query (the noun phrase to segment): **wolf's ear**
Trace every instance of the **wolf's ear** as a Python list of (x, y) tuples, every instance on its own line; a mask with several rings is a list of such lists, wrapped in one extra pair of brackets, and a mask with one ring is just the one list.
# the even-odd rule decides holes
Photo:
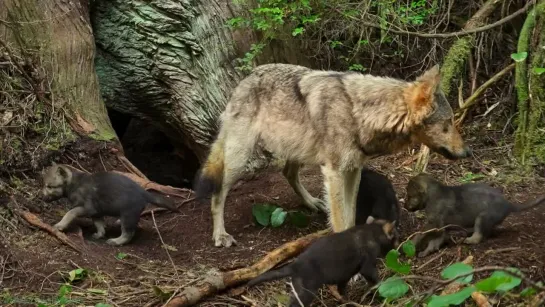
[(405, 99), (408, 106), (410, 116), (416, 123), (420, 123), (425, 118), (431, 114), (435, 108), (434, 95), (440, 83), (441, 76), (439, 68), (439, 65), (436, 65), (421, 75), (409, 86), (405, 92)]
[(68, 178), (69, 176), (69, 174), (67, 170), (63, 167), (58, 167), (57, 169), (57, 173), (63, 178)]
[(394, 234), (395, 228), (395, 222), (393, 223), (385, 223), (382, 228), (386, 236), (390, 239), (391, 239), (394, 237), (395, 233)]

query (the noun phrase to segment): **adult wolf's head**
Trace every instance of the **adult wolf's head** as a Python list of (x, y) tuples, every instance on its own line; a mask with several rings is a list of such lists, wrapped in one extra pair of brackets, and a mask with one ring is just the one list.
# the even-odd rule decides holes
[(454, 115), (452, 109), (440, 87), (440, 75), (439, 66), (437, 65), (424, 73), (408, 86), (404, 93), (409, 113), (408, 115), (416, 127), (415, 134), (416, 140), (449, 159), (457, 159), (469, 157), (471, 153), (470, 147), (466, 146), (460, 134), (454, 124)]

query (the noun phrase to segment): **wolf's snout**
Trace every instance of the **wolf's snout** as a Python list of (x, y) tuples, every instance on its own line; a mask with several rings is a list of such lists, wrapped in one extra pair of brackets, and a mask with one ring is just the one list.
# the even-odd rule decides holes
[(464, 151), (465, 155), (464, 158), (471, 157), (473, 154), (472, 149), (468, 146), (466, 146), (468, 145), (464, 146)]

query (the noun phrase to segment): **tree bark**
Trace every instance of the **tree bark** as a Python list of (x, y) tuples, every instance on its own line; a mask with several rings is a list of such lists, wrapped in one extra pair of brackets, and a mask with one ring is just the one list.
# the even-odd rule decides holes
[[(28, 157), (31, 161), (25, 161), (21, 158), (18, 165), (33, 164), (34, 168), (38, 166), (34, 153), (58, 149), (82, 136), (88, 136), (98, 140), (114, 140), (116, 136), (109, 121), (104, 104), (100, 97), (98, 82), (94, 67), (95, 45), (85, 2), (56, 0), (41, 1), (33, 0), (0, 0), (0, 63), (0, 80), (1, 84), (0, 99), (3, 104), (0, 108), (0, 128), (4, 134), (4, 151), (0, 148), (3, 158), (10, 159), (9, 153), (26, 152), (24, 146), (30, 147), (33, 155)], [(17, 163), (10, 160), (13, 164), (4, 164), (12, 168)], [(31, 137), (34, 141), (35, 148), (31, 148)]]
[(528, 56), (525, 60), (516, 64), (516, 84), (518, 103), (518, 107), (517, 128), (515, 142), (515, 153), (522, 165), (527, 166), (545, 163), (545, 120), (544, 116), (545, 112), (545, 74), (538, 72), (534, 69), (545, 68), (545, 50), (542, 49), (545, 44), (545, 1), (540, 1), (534, 9), (529, 13), (519, 36), (517, 52), (527, 52)]

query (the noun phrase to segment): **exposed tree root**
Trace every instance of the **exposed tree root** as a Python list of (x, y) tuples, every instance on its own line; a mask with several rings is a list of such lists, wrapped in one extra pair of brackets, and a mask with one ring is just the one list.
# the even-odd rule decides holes
[[(23, 218), (26, 221), (30, 224), (38, 228), (47, 232), (53, 236), (57, 239), (62, 243), (70, 247), (74, 250), (79, 253), (83, 253), (82, 248), (73, 242), (63, 233), (55, 229), (48, 224), (42, 221), (39, 217), (32, 213), (18, 208), (13, 208), (13, 211)], [(15, 205), (16, 203), (15, 199), (12, 195), (11, 200)]]
[(298, 255), (303, 251), (315, 240), (328, 234), (331, 230), (327, 229), (303, 237), (285, 244), (269, 253), (263, 258), (252, 266), (223, 273), (212, 274), (203, 280), (201, 285), (193, 287), (188, 287), (179, 295), (166, 304), (167, 307), (177, 307), (190, 306), (196, 303), (202, 299), (208, 296), (254, 278), (259, 275), (269, 270), (277, 265)]
[(138, 175), (124, 172), (114, 171), (115, 172), (123, 175), (131, 179), (140, 185), (147, 190), (154, 190), (162, 193), (168, 195), (177, 197), (186, 198), (190, 192), (190, 190), (181, 188), (177, 188), (170, 186), (161, 185), (148, 179), (143, 178)]

